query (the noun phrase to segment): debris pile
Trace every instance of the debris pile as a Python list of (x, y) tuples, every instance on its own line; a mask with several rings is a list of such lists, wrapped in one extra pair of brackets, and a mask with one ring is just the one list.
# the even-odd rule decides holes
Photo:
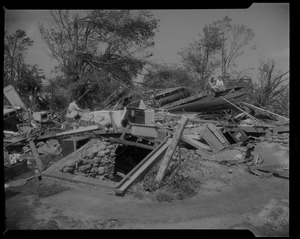
[[(70, 113), (63, 122), (58, 123), (58, 113), (52, 112), (33, 112), (34, 120), (30, 121), (30, 113), (18, 122), (17, 118), (18, 114), (17, 109), (4, 109), (6, 128), (4, 141), (6, 147), (10, 149), (10, 155), (14, 155), (12, 148), (17, 145), (21, 145), (23, 153), (31, 152), (40, 171), (55, 178), (58, 170), (61, 178), (71, 176), (74, 182), (79, 178), (87, 177), (89, 181), (96, 180), (98, 185), (100, 180), (119, 181), (114, 189), (117, 195), (125, 193), (132, 185), (136, 184), (146, 192), (155, 192), (176, 194), (175, 198), (184, 198), (184, 192), (188, 195), (193, 195), (197, 192), (199, 185), (212, 178), (218, 178), (225, 173), (233, 173), (235, 166), (259, 176), (265, 175), (274, 176), (279, 175), (288, 179), (289, 155), (289, 119), (258, 107), (241, 101), (246, 92), (243, 87), (237, 87), (218, 92), (204, 91), (192, 96), (182, 86), (155, 93), (148, 102), (141, 100), (126, 104), (125, 108), (120, 106), (120, 99), (116, 98), (122, 89), (118, 90), (103, 103), (100, 110), (82, 113), (78, 119)], [(61, 155), (64, 157), (47, 169), (44, 168), (40, 156)], [(9, 154), (6, 161), (13, 162), (10, 158)], [(10, 125), (12, 117), (15, 123)], [(25, 133), (25, 126), (30, 128)]]
[(115, 159), (115, 150), (117, 145), (105, 140), (98, 139), (93, 141), (92, 147), (87, 148), (74, 157), (67, 161), (67, 163), (60, 168), (60, 171), (67, 173), (86, 176), (86, 177), (90, 177), (98, 179), (104, 179), (108, 177), (110, 178), (114, 177)]
[[(38, 152), (38, 153), (43, 155), (48, 154), (52, 154), (57, 155), (61, 154), (62, 149), (58, 140), (52, 139), (51, 139), (44, 142), (39, 142), (36, 144)], [(26, 146), (23, 147), (24, 152), (26, 152), (30, 150), (30, 147)]]

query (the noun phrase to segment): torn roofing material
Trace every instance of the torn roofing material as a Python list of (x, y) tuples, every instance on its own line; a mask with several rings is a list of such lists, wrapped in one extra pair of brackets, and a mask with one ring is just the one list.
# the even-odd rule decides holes
[(216, 110), (232, 108), (232, 106), (223, 100), (220, 96), (230, 100), (239, 98), (247, 94), (245, 92), (243, 87), (238, 87), (236, 88), (229, 89), (223, 92), (219, 92), (218, 94), (214, 93), (207, 93), (202, 97), (198, 99), (191, 98), (191, 101), (186, 101), (188, 102), (183, 101), (183, 103), (177, 105), (166, 109), (167, 110), (171, 112), (179, 111), (192, 112), (200, 112), (205, 111)]

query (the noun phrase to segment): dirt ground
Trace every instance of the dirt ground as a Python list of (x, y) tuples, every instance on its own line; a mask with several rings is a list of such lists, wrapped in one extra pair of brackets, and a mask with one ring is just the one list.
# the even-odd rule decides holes
[(274, 177), (262, 178), (245, 172), (242, 166), (236, 166), (232, 169), (226, 168), (217, 177), (213, 177), (203, 183), (194, 197), (182, 200), (174, 200), (170, 202), (160, 202), (152, 200), (148, 197), (138, 198), (131, 194), (127, 194), (123, 197), (116, 196), (110, 190), (44, 177), (41, 183), (34, 179), (28, 181), (26, 185), (11, 188), (6, 191), (5, 209), (6, 225), (6, 230), (25, 229), (149, 229), (249, 229), (257, 236), (289, 236), (289, 180)]

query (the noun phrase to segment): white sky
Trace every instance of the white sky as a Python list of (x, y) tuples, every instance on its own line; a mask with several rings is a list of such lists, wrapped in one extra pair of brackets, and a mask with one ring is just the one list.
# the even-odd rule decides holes
[[(159, 31), (155, 38), (155, 45), (152, 49), (154, 56), (151, 58), (158, 63), (180, 63), (179, 57), (177, 53), (198, 37), (198, 33), (201, 33), (204, 25), (209, 24), (213, 21), (221, 19), (225, 16), (232, 18), (232, 23), (243, 24), (254, 30), (255, 34), (254, 44), (256, 45), (256, 50), (248, 51), (238, 59), (237, 63), (240, 69), (251, 67), (257, 68), (259, 64), (259, 58), (262, 56), (271, 57), (276, 61), (278, 70), (289, 71), (289, 3), (260, 3), (254, 4), (248, 9), (243, 10), (235, 9), (205, 10), (152, 10), (154, 17), (160, 20), (159, 25)], [(45, 46), (41, 39), (38, 29), (38, 23), (46, 23), (45, 18), (50, 18), (49, 10), (5, 10), (5, 28), (10, 34), (18, 29), (25, 30), (27, 34), (34, 42), (33, 46), (29, 49), (27, 57), (27, 62), (31, 64), (38, 64), (40, 68), (44, 70), (46, 77), (53, 77), (52, 71), (56, 61), (50, 59), (47, 55), (47, 51)], [(253, 81), (256, 77), (256, 72), (253, 72)]]

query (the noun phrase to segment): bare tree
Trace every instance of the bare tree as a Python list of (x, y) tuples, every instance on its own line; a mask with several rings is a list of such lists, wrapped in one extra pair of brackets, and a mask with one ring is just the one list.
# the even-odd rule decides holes
[[(233, 78), (237, 78), (233, 76), (237, 72), (233, 69), (237, 66), (235, 63), (238, 57), (245, 53), (246, 49), (254, 38), (255, 34), (253, 30), (249, 28), (245, 25), (235, 24), (231, 24), (232, 19), (227, 16), (220, 20), (216, 21), (211, 24), (211, 27), (215, 27), (219, 28), (220, 36), (222, 44), (221, 49), (220, 59), (221, 63), (221, 71), (223, 76), (229, 75)], [(256, 47), (251, 45), (250, 49), (254, 49)]]
[(258, 88), (256, 92), (256, 103), (262, 107), (265, 107), (275, 111), (278, 110), (287, 110), (288, 94), (289, 85), (287, 81), (289, 80), (289, 71), (284, 72), (284, 73), (280, 70), (276, 70), (276, 62), (272, 59), (265, 59), (263, 56), (260, 60), (259, 75), (259, 84)]

